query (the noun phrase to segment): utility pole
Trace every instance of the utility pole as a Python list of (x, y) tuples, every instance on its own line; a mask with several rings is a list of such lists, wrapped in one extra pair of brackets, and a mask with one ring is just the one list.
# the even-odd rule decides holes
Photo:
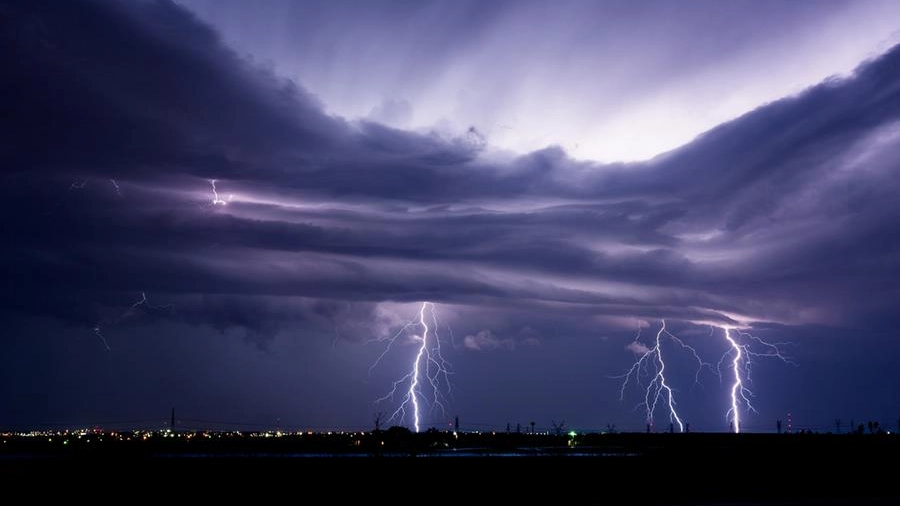
[(173, 406), (171, 410), (170, 427), (170, 429), (173, 433), (175, 430), (175, 409)]

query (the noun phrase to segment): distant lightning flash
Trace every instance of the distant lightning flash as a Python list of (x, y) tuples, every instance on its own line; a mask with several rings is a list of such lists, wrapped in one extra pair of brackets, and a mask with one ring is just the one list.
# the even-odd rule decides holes
[[(90, 180), (89, 178), (74, 178), (67, 189), (67, 195), (72, 192), (84, 190), (87, 186)], [(117, 196), (122, 198), (123, 196), (119, 182), (116, 179), (110, 178), (108, 180), (112, 186)], [(54, 213), (66, 203), (63, 199), (57, 201), (53, 207), (44, 212), (44, 215), (49, 215)]]
[(674, 391), (666, 377), (666, 364), (663, 358), (661, 343), (664, 335), (690, 353), (699, 364), (695, 377), (695, 383), (699, 382), (700, 371), (705, 367), (712, 370), (711, 365), (702, 360), (696, 350), (671, 333), (667, 330), (665, 320), (662, 320), (661, 326), (655, 337), (653, 347), (649, 348), (639, 341), (640, 335), (640, 328), (634, 340), (628, 347), (641, 355), (625, 374), (617, 377), (624, 378), (620, 391), (620, 401), (624, 400), (625, 390), (633, 377), (636, 384), (640, 385), (640, 376), (644, 374), (653, 376), (644, 391), (644, 402), (638, 405), (645, 407), (647, 423), (652, 423), (655, 411), (661, 400), (668, 409), (670, 423), (676, 424), (680, 432), (685, 432), (685, 426), (681, 416), (677, 413)]
[(102, 333), (101, 325), (99, 323), (95, 325), (93, 330), (95, 334), (101, 341), (107, 351), (112, 351), (106, 339)]
[(219, 195), (217, 191), (216, 185), (217, 179), (209, 179), (212, 188), (213, 198), (211, 202), (213, 206), (218, 205), (225, 205), (229, 203), (232, 199), (234, 195), (229, 195), (228, 200), (219, 199)]
[[(370, 368), (370, 374), (392, 348), (396, 341), (412, 328), (418, 327), (422, 329), (421, 335), (412, 336), (418, 345), (410, 372), (394, 382), (390, 392), (375, 402), (382, 402), (394, 398), (400, 390), (405, 390), (400, 405), (391, 415), (387, 422), (406, 419), (410, 414), (415, 432), (420, 432), (423, 404), (426, 403), (426, 390), (430, 390), (430, 403), (432, 407), (444, 411), (445, 396), (442, 390), (450, 391), (449, 374), (450, 374), (449, 363), (442, 357), (440, 339), (437, 332), (438, 324), (434, 304), (430, 302), (423, 302), (418, 315), (418, 319), (408, 322), (392, 337), (387, 340), (388, 344)], [(429, 319), (433, 325), (429, 327)]]
[(131, 305), (131, 306), (126, 312), (121, 315), (117, 321), (120, 321), (134, 314), (134, 313), (140, 306), (144, 306), (147, 308), (152, 310), (169, 309), (172, 307), (171, 304), (161, 305), (154, 305), (150, 303), (146, 295), (146, 292), (142, 291), (140, 300)]
[(134, 303), (118, 317), (111, 320), (107, 319), (105, 323), (98, 321), (93, 328), (94, 334), (100, 339), (107, 351), (112, 351), (103, 333), (102, 329), (104, 325), (114, 325), (132, 316), (139, 307), (144, 306), (149, 309), (156, 310), (170, 309), (171, 305), (151, 305), (145, 293), (142, 290), (140, 299)]
[(69, 185), (69, 190), (77, 190), (84, 189), (89, 181), (86, 179), (76, 179)]
[[(731, 423), (731, 430), (735, 433), (740, 433), (741, 427), (740, 407), (744, 405), (749, 412), (757, 412), (749, 399), (754, 395), (745, 384), (750, 380), (752, 357), (774, 357), (792, 365), (796, 365), (791, 359), (784, 355), (780, 347), (783, 343), (769, 343), (756, 336), (732, 327), (723, 327), (724, 336), (730, 348), (723, 355), (718, 364), (717, 370), (721, 371), (722, 364), (731, 355), (731, 363), (730, 368), (733, 375), (733, 380), (730, 390), (730, 406), (724, 418)], [(754, 351), (751, 346), (755, 343), (762, 346), (764, 351)], [(742, 345), (732, 334), (732, 331), (745, 341)]]

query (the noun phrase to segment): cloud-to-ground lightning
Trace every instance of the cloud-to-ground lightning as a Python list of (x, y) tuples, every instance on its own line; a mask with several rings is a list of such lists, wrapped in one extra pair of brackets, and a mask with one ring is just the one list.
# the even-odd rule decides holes
[(698, 383), (700, 371), (705, 367), (712, 369), (710, 365), (703, 361), (695, 349), (667, 330), (665, 320), (662, 320), (660, 330), (656, 333), (652, 348), (640, 342), (640, 328), (632, 343), (627, 347), (640, 356), (626, 373), (617, 377), (624, 379), (620, 389), (620, 400), (624, 400), (625, 391), (629, 383), (633, 380), (637, 385), (641, 385), (640, 379), (642, 375), (652, 376), (644, 391), (644, 401), (637, 405), (645, 408), (647, 424), (652, 424), (656, 409), (661, 399), (666, 406), (670, 423), (677, 425), (680, 432), (685, 432), (685, 423), (676, 408), (677, 404), (672, 386), (666, 376), (666, 363), (662, 354), (662, 341), (664, 336), (669, 338), (683, 349), (688, 351), (699, 364), (694, 380)]
[[(749, 399), (754, 395), (745, 384), (750, 380), (752, 357), (775, 357), (787, 363), (795, 364), (789, 358), (784, 355), (779, 346), (784, 343), (769, 343), (756, 336), (733, 327), (723, 327), (724, 337), (730, 347), (723, 355), (718, 364), (718, 370), (721, 371), (722, 364), (730, 357), (731, 363), (729, 367), (733, 376), (730, 391), (730, 406), (725, 415), (726, 421), (730, 422), (732, 431), (738, 434), (741, 430), (741, 422), (740, 409), (742, 405), (750, 412), (757, 412)], [(762, 346), (764, 351), (753, 351), (752, 344)], [(742, 343), (738, 342), (732, 332), (745, 341)]]
[(412, 339), (417, 344), (416, 351), (410, 371), (398, 380), (394, 381), (391, 390), (375, 402), (381, 402), (395, 398), (399, 391), (404, 391), (401, 402), (389, 418), (387, 422), (404, 420), (411, 417), (413, 429), (418, 433), (421, 427), (424, 404), (430, 403), (432, 409), (438, 409), (444, 412), (445, 392), (450, 392), (449, 363), (442, 357), (438, 324), (434, 304), (430, 302), (423, 302), (418, 313), (418, 318), (407, 322), (400, 330), (387, 340), (387, 345), (370, 368), (370, 373), (392, 349), (397, 340), (406, 335), (414, 328), (421, 329), (421, 334), (413, 334)]

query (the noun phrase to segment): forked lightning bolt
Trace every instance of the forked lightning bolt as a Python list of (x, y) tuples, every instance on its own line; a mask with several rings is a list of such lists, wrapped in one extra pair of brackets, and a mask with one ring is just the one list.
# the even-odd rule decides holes
[(154, 310), (165, 309), (169, 309), (172, 307), (171, 304), (161, 305), (163, 306), (155, 305), (151, 304), (148, 299), (145, 292), (142, 291), (140, 300), (131, 305), (129, 309), (119, 317), (117, 321), (120, 321), (132, 315), (140, 306), (144, 306), (149, 309)]
[[(780, 347), (783, 343), (769, 343), (756, 336), (732, 327), (723, 327), (724, 335), (729, 347), (718, 363), (718, 370), (721, 371), (722, 365), (730, 356), (730, 372), (733, 376), (730, 392), (730, 406), (725, 415), (726, 421), (730, 422), (732, 432), (737, 433), (741, 432), (741, 422), (740, 409), (743, 405), (750, 412), (757, 412), (749, 399), (754, 395), (745, 384), (750, 381), (752, 357), (774, 357), (792, 365), (796, 365), (792, 360), (784, 355)], [(752, 348), (754, 343), (764, 351), (756, 351)], [(743, 339), (743, 343), (738, 342), (738, 338)], [(736, 339), (732, 332), (738, 336)]]
[(394, 399), (400, 391), (404, 392), (400, 404), (389, 418), (388, 422), (396, 420), (401, 422), (411, 416), (415, 433), (420, 431), (424, 404), (430, 404), (432, 409), (444, 410), (445, 392), (450, 393), (449, 376), (450, 372), (449, 363), (442, 357), (440, 339), (437, 332), (438, 326), (434, 303), (423, 302), (419, 311), (418, 318), (407, 323), (392, 337), (386, 340), (387, 346), (370, 368), (370, 373), (392, 349), (397, 340), (406, 335), (413, 328), (421, 328), (421, 334), (412, 335), (417, 345), (416, 351), (410, 371), (398, 380), (394, 381), (390, 392), (375, 401), (380, 402)]
[(677, 413), (674, 391), (666, 375), (666, 365), (662, 353), (662, 338), (666, 336), (692, 355), (699, 365), (695, 376), (695, 383), (699, 382), (699, 374), (704, 367), (711, 368), (710, 364), (703, 362), (700, 358), (696, 350), (668, 331), (664, 319), (655, 337), (653, 346), (649, 348), (639, 341), (640, 335), (640, 328), (634, 340), (628, 347), (641, 355), (626, 373), (617, 378), (624, 378), (620, 391), (620, 401), (624, 399), (625, 391), (632, 378), (636, 384), (641, 385), (640, 379), (642, 375), (648, 375), (652, 377), (644, 392), (644, 401), (637, 405), (645, 407), (647, 424), (652, 424), (655, 412), (660, 401), (664, 403), (668, 411), (668, 416), (670, 423), (677, 425), (679, 431), (684, 432), (685, 426), (682, 417)]
[(104, 325), (114, 325), (132, 316), (140, 306), (144, 306), (149, 309), (153, 310), (170, 309), (172, 305), (167, 305), (159, 306), (150, 304), (145, 292), (141, 292), (141, 298), (119, 316), (111, 320), (107, 319), (106, 323), (97, 322), (93, 329), (94, 333), (101, 341), (107, 351), (112, 351), (103, 333), (102, 329)]

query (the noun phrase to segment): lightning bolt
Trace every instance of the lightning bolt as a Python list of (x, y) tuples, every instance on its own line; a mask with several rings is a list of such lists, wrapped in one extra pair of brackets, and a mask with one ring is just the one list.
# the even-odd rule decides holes
[(220, 199), (217, 190), (216, 185), (217, 179), (209, 179), (212, 188), (213, 198), (211, 202), (213, 206), (218, 205), (227, 205), (228, 201)]
[(100, 339), (107, 351), (112, 351), (102, 331), (103, 326), (107, 324), (114, 325), (132, 316), (140, 306), (144, 306), (150, 309), (155, 310), (170, 309), (172, 305), (152, 305), (147, 298), (146, 293), (142, 291), (140, 294), (141, 298), (137, 302), (133, 303), (130, 307), (119, 316), (111, 320), (111, 321), (107, 319), (105, 324), (98, 320), (93, 329), (94, 334)]
[(154, 305), (150, 303), (144, 291), (142, 291), (140, 300), (131, 305), (129, 309), (119, 317), (117, 321), (120, 321), (134, 314), (134, 313), (140, 306), (144, 306), (152, 310), (170, 309), (172, 307), (171, 304), (161, 305)]
[(93, 329), (94, 333), (101, 341), (108, 352), (112, 350), (111, 349), (106, 339), (102, 333), (101, 325), (98, 322)]
[[(438, 325), (435, 307), (432, 302), (423, 302), (418, 313), (418, 318), (407, 322), (396, 334), (386, 340), (388, 344), (369, 369), (370, 376), (374, 369), (390, 351), (400, 337), (408, 334), (410, 330), (417, 327), (421, 329), (421, 334), (412, 336), (417, 345), (416, 352), (410, 371), (399, 379), (393, 382), (391, 390), (385, 395), (376, 400), (376, 403), (394, 399), (400, 391), (404, 391), (401, 402), (389, 418), (388, 422), (410, 418), (415, 432), (420, 432), (424, 404), (430, 403), (432, 408), (445, 411), (444, 405), (446, 398), (444, 390), (449, 394), (451, 388), (449, 383), (450, 365), (442, 356), (440, 338), (437, 332)], [(430, 391), (430, 398), (425, 396)]]
[[(83, 190), (86, 188), (90, 180), (89, 178), (74, 178), (67, 189), (67, 194), (68, 194), (74, 191)], [(115, 192), (118, 197), (123, 197), (120, 186), (117, 180), (110, 177), (108, 180), (112, 186)], [(53, 207), (44, 212), (44, 215), (51, 215), (64, 205), (64, 200), (59, 200)]]
[(677, 413), (674, 391), (666, 376), (666, 364), (662, 354), (662, 343), (663, 337), (667, 337), (683, 349), (690, 353), (697, 362), (698, 366), (695, 376), (695, 384), (699, 384), (699, 375), (703, 368), (708, 368), (712, 371), (712, 366), (701, 359), (695, 348), (688, 345), (679, 338), (667, 330), (665, 320), (661, 320), (661, 326), (655, 337), (653, 346), (649, 348), (640, 341), (640, 327), (634, 341), (627, 347), (640, 355), (637, 360), (626, 373), (617, 377), (623, 380), (620, 390), (620, 401), (624, 400), (626, 388), (632, 380), (638, 385), (641, 385), (640, 376), (645, 375), (653, 376), (644, 391), (644, 401), (637, 405), (645, 407), (647, 423), (652, 423), (657, 408), (661, 401), (667, 409), (670, 423), (677, 425), (680, 432), (685, 432), (685, 426), (681, 416)]
[[(725, 418), (731, 425), (731, 430), (735, 433), (741, 433), (741, 422), (740, 409), (743, 405), (748, 412), (757, 413), (750, 400), (754, 394), (746, 385), (751, 379), (751, 372), (752, 358), (759, 357), (773, 357), (792, 365), (798, 365), (782, 352), (781, 347), (784, 343), (769, 343), (756, 336), (733, 327), (722, 327), (729, 349), (722, 355), (716, 370), (721, 371), (722, 364), (731, 356), (731, 363), (730, 367), (733, 378), (730, 390), (730, 406), (726, 413)], [(755, 351), (751, 345), (758, 344), (757, 348), (762, 347), (762, 351)], [(739, 342), (732, 334), (733, 331), (744, 342)]]

